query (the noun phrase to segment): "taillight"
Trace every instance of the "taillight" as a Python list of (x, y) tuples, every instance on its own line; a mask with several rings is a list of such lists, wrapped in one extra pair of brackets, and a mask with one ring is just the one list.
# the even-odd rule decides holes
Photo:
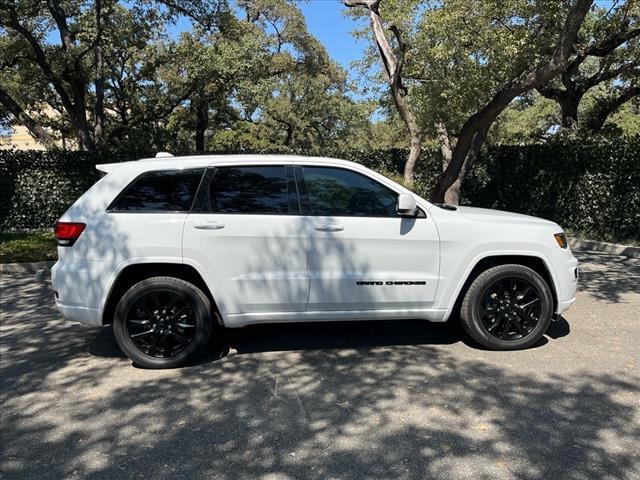
[(74, 244), (86, 227), (86, 223), (72, 222), (57, 222), (55, 226), (55, 237), (59, 246), (71, 246)]

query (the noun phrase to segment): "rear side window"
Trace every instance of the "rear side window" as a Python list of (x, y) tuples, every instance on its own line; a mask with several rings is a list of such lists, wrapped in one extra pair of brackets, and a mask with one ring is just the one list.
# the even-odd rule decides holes
[(368, 177), (353, 171), (338, 168), (326, 167), (303, 167), (303, 175), (312, 215), (329, 216), (396, 217), (397, 193)]
[(197, 189), (205, 169), (191, 169), (189, 170), (173, 170), (148, 172), (141, 175), (130, 184), (116, 199), (109, 208), (110, 211), (123, 212), (186, 212), (190, 210)]
[(297, 213), (297, 200), (294, 183), (288, 178), (285, 166), (245, 166), (241, 167), (216, 167), (213, 172), (209, 187), (208, 197), (202, 211), (214, 213), (256, 214), (282, 214)]

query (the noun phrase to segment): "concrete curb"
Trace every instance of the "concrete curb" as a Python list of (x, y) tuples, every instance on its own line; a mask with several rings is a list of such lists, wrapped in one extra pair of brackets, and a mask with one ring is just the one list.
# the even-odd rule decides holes
[(631, 258), (640, 258), (640, 247), (615, 244), (604, 242), (590, 240), (586, 240), (573, 237), (569, 237), (568, 239), (571, 249), (577, 251), (585, 251), (624, 256)]
[(0, 264), (0, 273), (35, 273), (39, 271), (50, 271), (55, 262), (53, 261), (46, 262), (37, 262), (15, 263)]

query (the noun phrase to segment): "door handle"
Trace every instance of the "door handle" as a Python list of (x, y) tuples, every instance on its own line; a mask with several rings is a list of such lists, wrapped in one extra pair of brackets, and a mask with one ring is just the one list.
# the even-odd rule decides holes
[(342, 225), (330, 224), (321, 224), (323, 225), (318, 225), (314, 227), (316, 231), (331, 232), (336, 232), (344, 230), (344, 228)]
[(217, 222), (198, 222), (194, 224), (194, 228), (204, 230), (217, 230), (225, 228), (225, 224), (215, 221)]

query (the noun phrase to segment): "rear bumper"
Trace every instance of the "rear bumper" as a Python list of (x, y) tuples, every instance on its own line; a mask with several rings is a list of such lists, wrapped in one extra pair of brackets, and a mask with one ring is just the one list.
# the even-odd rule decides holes
[(68, 320), (77, 322), (91, 326), (102, 326), (102, 317), (100, 309), (86, 307), (65, 305), (57, 301), (56, 302), (56, 306), (63, 316)]
[(102, 325), (102, 306), (105, 294), (105, 287), (113, 271), (113, 264), (106, 262), (96, 262), (77, 260), (68, 257), (63, 260), (59, 260), (53, 267), (51, 273), (54, 296), (57, 308), (66, 319), (79, 322), (88, 325)]

